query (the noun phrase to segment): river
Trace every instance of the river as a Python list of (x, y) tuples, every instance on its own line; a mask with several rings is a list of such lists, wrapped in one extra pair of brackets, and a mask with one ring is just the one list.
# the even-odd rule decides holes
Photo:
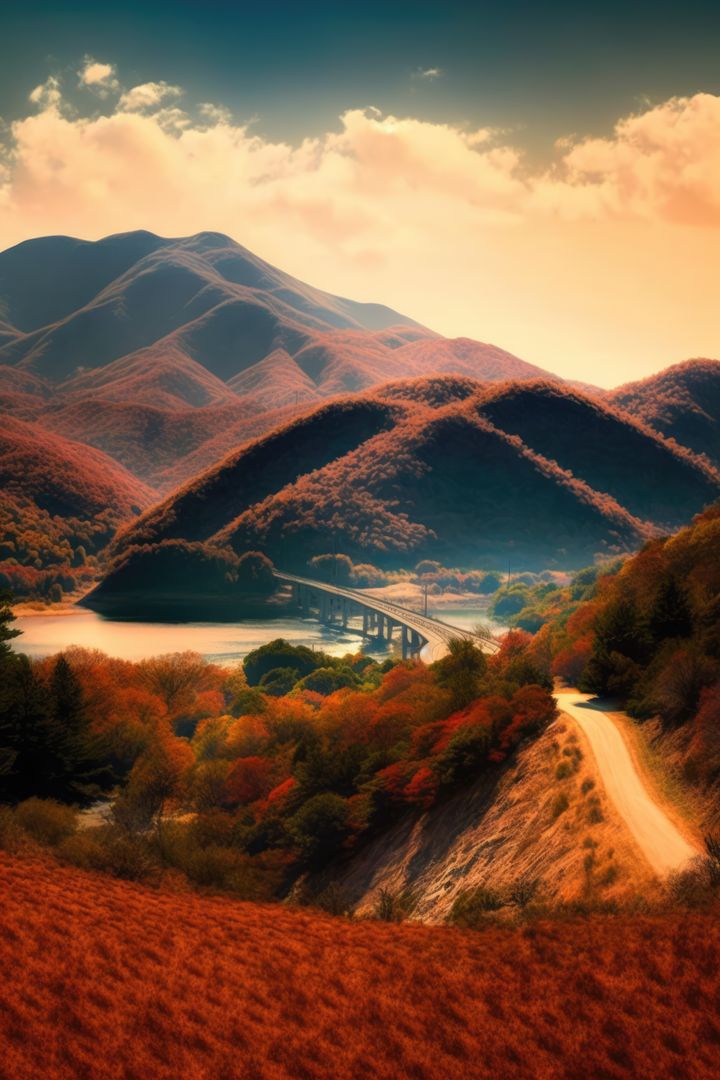
[[(388, 654), (385, 646), (364, 641), (359, 634), (330, 628), (314, 620), (287, 617), (265, 620), (224, 623), (213, 622), (161, 623), (109, 619), (84, 608), (72, 608), (58, 614), (44, 613), (19, 616), (14, 624), (23, 634), (13, 642), (16, 649), (34, 657), (51, 655), (73, 645), (98, 649), (111, 656), (134, 661), (153, 655), (191, 650), (199, 653), (212, 662), (227, 664), (238, 661), (254, 649), (275, 638), (284, 638), (296, 645), (305, 645), (336, 655), (359, 651), (362, 646), (369, 655), (382, 657)], [(464, 607), (439, 609), (436, 617), (459, 627), (469, 629), (479, 621), (488, 622), (486, 613)]]

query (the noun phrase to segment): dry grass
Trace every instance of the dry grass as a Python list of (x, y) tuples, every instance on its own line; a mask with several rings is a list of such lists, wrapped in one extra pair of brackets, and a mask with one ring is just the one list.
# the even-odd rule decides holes
[(343, 1078), (567, 1078), (716, 1077), (720, 1032), (716, 1009), (720, 990), (720, 929), (715, 915), (598, 918), (538, 924), (522, 929), (489, 928), (481, 932), (336, 919), (319, 914), (189, 895), (167, 893), (6, 856), (0, 864), (0, 961), (5, 976), (0, 985), (0, 1075), (6, 1080), (149, 1080), (197, 1080)]

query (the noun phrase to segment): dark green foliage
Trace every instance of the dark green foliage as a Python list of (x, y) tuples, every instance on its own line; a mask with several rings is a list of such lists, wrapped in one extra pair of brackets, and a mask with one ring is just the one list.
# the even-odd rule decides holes
[(341, 668), (323, 667), (317, 669), (306, 676), (297, 684), (300, 689), (310, 690), (324, 695), (328, 695), (344, 687), (355, 686), (359, 684), (359, 680), (350, 668)]
[(692, 618), (686, 592), (673, 576), (661, 580), (649, 617), (648, 626), (649, 634), (654, 641), (663, 641), (667, 639), (686, 638), (692, 634)]
[(263, 692), (272, 696), (283, 696), (289, 693), (295, 686), (299, 678), (299, 673), (297, 669), (277, 667), (270, 670), (263, 675), (260, 680), (259, 685)]
[(231, 582), (242, 593), (253, 596), (265, 596), (271, 594), (275, 588), (275, 581), (273, 577), (273, 564), (264, 554), (254, 551), (249, 551), (240, 556), (237, 562)]
[(12, 611), (11, 607), (12, 597), (9, 592), (2, 590), (0, 593), (0, 663), (12, 653), (10, 642), (22, 632), (10, 625), (15, 621), (15, 616)]
[(40, 682), (26, 656), (5, 656), (0, 662), (0, 793), (3, 800), (14, 802), (34, 796), (68, 802), (87, 802), (112, 782), (109, 755), (95, 737), (90, 733), (78, 681), (64, 657), (60, 656), (55, 664), (49, 687)]
[(479, 770), (487, 761), (492, 742), (492, 732), (491, 728), (479, 724), (460, 729), (452, 738), (440, 757), (437, 766), (437, 775), (443, 784), (451, 785), (463, 782), (477, 775)]
[(107, 606), (116, 611), (136, 612), (163, 603), (166, 607), (182, 609), (187, 603), (202, 601), (217, 607), (236, 604), (243, 598), (267, 598), (275, 589), (272, 562), (259, 552), (246, 552), (240, 556), (229, 548), (203, 543), (174, 539), (155, 544), (148, 544), (126, 548), (122, 556), (113, 564), (109, 578), (98, 586), (87, 600), (88, 606), (102, 609)]
[(284, 668), (296, 671), (301, 678), (317, 668), (326, 666), (331, 659), (322, 653), (314, 651), (305, 646), (294, 646), (283, 639), (276, 639), (247, 654), (243, 662), (246, 677), (250, 686), (259, 685), (264, 675), (276, 669)]
[(451, 692), (454, 709), (462, 709), (478, 696), (481, 679), (487, 669), (487, 661), (482, 651), (467, 638), (458, 638), (450, 641), (448, 654), (434, 665), (438, 684)]
[(350, 823), (349, 808), (346, 799), (334, 793), (326, 792), (307, 800), (288, 823), (287, 827), (290, 834), (299, 847), (310, 864), (316, 866), (326, 863), (337, 854), (350, 833)]

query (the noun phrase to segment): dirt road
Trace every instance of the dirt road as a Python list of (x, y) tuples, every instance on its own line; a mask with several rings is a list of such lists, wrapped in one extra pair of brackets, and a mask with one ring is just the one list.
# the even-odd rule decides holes
[(657, 875), (664, 876), (681, 868), (700, 852), (682, 834), (651, 796), (638, 773), (622, 734), (612, 718), (592, 703), (591, 696), (575, 691), (560, 691), (556, 693), (559, 708), (577, 722), (590, 742), (607, 795), (614, 804)]

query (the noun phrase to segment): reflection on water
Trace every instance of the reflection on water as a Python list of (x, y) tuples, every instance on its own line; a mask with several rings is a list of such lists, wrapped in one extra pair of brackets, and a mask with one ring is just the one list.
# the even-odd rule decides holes
[(135, 661), (148, 656), (188, 650), (196, 651), (215, 663), (230, 663), (239, 660), (254, 649), (271, 640), (282, 637), (296, 645), (308, 645), (335, 655), (358, 651), (362, 643), (361, 635), (331, 629), (311, 620), (286, 618), (233, 623), (153, 623), (106, 619), (94, 612), (78, 609), (66, 615), (36, 615), (19, 617), (14, 625), (23, 632), (14, 644), (17, 649), (35, 657), (52, 654), (72, 645), (98, 649), (112, 656)]
[[(17, 650), (36, 657), (50, 655), (72, 645), (98, 649), (109, 655), (130, 660), (138, 660), (148, 656), (188, 650), (196, 651), (211, 661), (226, 664), (237, 661), (259, 646), (273, 639), (282, 637), (296, 645), (306, 645), (336, 655), (359, 651), (361, 647), (369, 654), (380, 657), (387, 655), (387, 648), (363, 639), (360, 634), (329, 628), (313, 620), (289, 618), (234, 623), (153, 623), (107, 619), (94, 612), (79, 608), (66, 614), (19, 616), (15, 625), (23, 634), (14, 643)], [(469, 630), (478, 622), (486, 620), (481, 612), (465, 608), (437, 610), (437, 618)]]

